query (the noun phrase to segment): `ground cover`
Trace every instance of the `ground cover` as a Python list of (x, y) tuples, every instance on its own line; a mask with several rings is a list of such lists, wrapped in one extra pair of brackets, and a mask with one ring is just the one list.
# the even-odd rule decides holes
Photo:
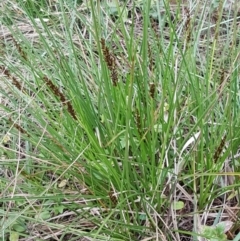
[(240, 147), (239, 50), (239, 4), (235, 1), (176, 1), (22, 1), (12, 0), (1, 3), (0, 34), (1, 41), (0, 70), (1, 135), (0, 144), (1, 159), (0, 192), (0, 240), (202, 240), (239, 240), (239, 151)]

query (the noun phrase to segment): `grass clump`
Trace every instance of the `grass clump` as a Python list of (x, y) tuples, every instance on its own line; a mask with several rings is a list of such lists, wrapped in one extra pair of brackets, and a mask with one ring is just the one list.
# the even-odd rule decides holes
[(238, 30), (239, 18), (233, 8), (220, 3), (209, 7), (206, 0), (193, 6), (165, 1), (162, 5), (155, 1), (138, 4), (122, 1), (78, 1), (60, 2), (42, 1), (37, 5), (32, 1), (22, 2), (13, 0), (1, 4), (5, 14), (1, 19), (1, 37), (2, 51), (0, 60), (1, 82), (1, 220), (1, 240), (9, 240), (118, 240), (194, 240), (201, 236), (208, 238), (207, 228), (228, 220), (232, 227), (222, 230), (221, 237), (226, 239), (237, 238), (238, 230), (238, 213), (234, 208), (238, 203), (239, 136), (240, 132), (239, 123)]

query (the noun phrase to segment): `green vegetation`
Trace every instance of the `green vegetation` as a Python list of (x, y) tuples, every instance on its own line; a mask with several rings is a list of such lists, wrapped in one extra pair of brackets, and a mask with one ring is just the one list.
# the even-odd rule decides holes
[(95, 1), (8, 0), (1, 3), (0, 26), (1, 47), (0, 64), (0, 154), (0, 240), (120, 240), (197, 240), (201, 237), (211, 240), (239, 240), (239, 212), (236, 208), (239, 204), (240, 98), (239, 61), (239, 21), (237, 1), (232, 6), (222, 1), (216, 1), (209, 6), (209, 1), (196, 1), (190, 5), (177, 1)]

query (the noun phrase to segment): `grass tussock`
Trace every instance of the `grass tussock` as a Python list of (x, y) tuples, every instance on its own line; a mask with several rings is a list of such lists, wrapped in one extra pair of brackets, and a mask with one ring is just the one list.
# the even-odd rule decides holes
[(175, 1), (27, 1), (10, 0), (1, 3), (0, 32), (1, 47), (0, 60), (0, 136), (0, 240), (177, 240), (239, 240), (239, 184), (238, 180), (239, 166), (240, 135), (239, 60), (239, 4), (228, 1), (201, 1), (197, 2)]

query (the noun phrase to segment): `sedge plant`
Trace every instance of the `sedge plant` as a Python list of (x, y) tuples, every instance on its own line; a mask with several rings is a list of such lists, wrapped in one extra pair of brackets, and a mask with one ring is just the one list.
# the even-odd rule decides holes
[(214, 215), (220, 212), (225, 219), (234, 219), (231, 231), (237, 233), (237, 213), (231, 216), (226, 210), (238, 204), (238, 193), (239, 185), (237, 181), (240, 136), (238, 59), (239, 54), (237, 25), (240, 17), (226, 10), (222, 2), (209, 7), (207, 1), (193, 5), (174, 4), (170, 1), (139, 1), (130, 3), (125, 1), (57, 1), (9, 1), (2, 3), (2, 48), (0, 60), (1, 102), (1, 177), (0, 238), (4, 240), (54, 239), (59, 240), (181, 240), (185, 237), (194, 240), (203, 235), (200, 226), (214, 221)]

